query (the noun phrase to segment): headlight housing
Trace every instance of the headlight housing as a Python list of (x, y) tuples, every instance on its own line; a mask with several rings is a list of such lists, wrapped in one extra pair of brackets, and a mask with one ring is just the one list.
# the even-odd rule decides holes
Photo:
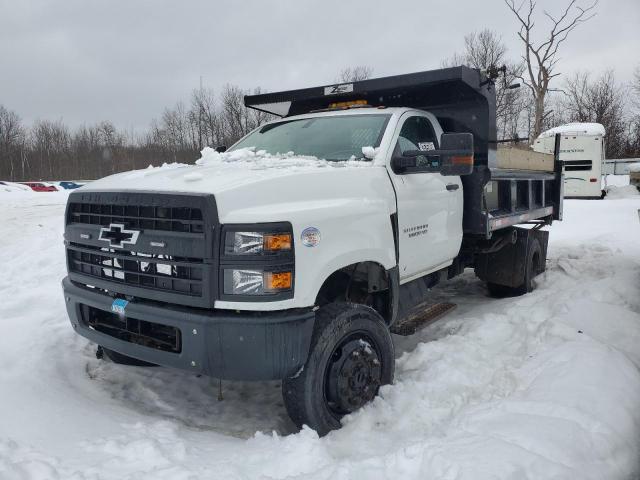
[(233, 268), (231, 269), (224, 269), (224, 293), (235, 295), (255, 295), (276, 294), (292, 290), (293, 272), (289, 270), (281, 271), (272, 271), (257, 269), (245, 269)]
[(225, 235), (225, 244), (224, 251), (225, 255), (253, 255), (274, 254), (291, 251), (292, 247), (292, 236), (290, 232), (270, 232), (248, 231), (227, 231)]
[(221, 251), (220, 298), (224, 300), (237, 301), (274, 301), (292, 298), (294, 286), (294, 247), (291, 223), (271, 223), (269, 224), (232, 225), (223, 226)]

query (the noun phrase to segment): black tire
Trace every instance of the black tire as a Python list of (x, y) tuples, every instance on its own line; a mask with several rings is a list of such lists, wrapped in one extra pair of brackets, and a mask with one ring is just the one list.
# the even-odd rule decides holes
[(524, 283), (517, 287), (513, 287), (496, 284), (491, 282), (487, 282), (487, 286), (489, 291), (490, 296), (498, 298), (520, 296), (533, 291), (535, 288), (535, 277), (540, 273), (544, 271), (544, 265), (541, 265), (542, 251), (540, 243), (537, 238), (532, 238), (529, 245), (525, 267)]
[(135, 366), (152, 367), (157, 365), (130, 357), (106, 348), (102, 347), (102, 351), (104, 355), (108, 358), (114, 363), (122, 365)]
[(321, 307), (317, 312), (309, 355), (302, 371), (296, 376), (283, 380), (282, 389), (285, 406), (292, 421), (300, 428), (305, 424), (322, 436), (341, 426), (340, 421), (343, 416), (360, 408), (376, 396), (380, 385), (390, 384), (393, 380), (395, 364), (394, 349), (389, 329), (380, 315), (372, 308), (362, 305), (337, 302)]
[(514, 296), (514, 288), (490, 282), (487, 282), (487, 286), (490, 296), (496, 298), (502, 298), (507, 297)]

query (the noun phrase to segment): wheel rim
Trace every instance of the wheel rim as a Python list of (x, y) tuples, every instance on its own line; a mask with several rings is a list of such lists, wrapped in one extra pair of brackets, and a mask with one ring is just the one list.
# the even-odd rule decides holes
[(330, 356), (325, 375), (325, 398), (330, 411), (339, 416), (353, 412), (372, 400), (376, 396), (381, 383), (382, 373), (382, 367), (377, 346), (364, 332), (356, 332), (346, 337), (340, 341)]

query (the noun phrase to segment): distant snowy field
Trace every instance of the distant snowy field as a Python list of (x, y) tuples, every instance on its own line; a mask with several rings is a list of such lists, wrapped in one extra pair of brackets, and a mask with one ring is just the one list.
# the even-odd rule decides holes
[(472, 271), (435, 290), (437, 296), (459, 304), (455, 312), (410, 338), (395, 337), (398, 360), (395, 385), (385, 387), (374, 403), (346, 419), (344, 428), (321, 439), (309, 429), (295, 434), (283, 408), (278, 383), (224, 383), (224, 401), (217, 401), (217, 383), (169, 369), (124, 367), (95, 359), (95, 346), (73, 333), (67, 318), (59, 282), (66, 273), (62, 236), (65, 193), (0, 193), (0, 326), (0, 479), (123, 480), (285, 478), (344, 479), (632, 479), (640, 473), (640, 196), (621, 179), (613, 179), (615, 186), (605, 201), (565, 201), (565, 220), (551, 227), (548, 267), (534, 293), (515, 299), (490, 299)]

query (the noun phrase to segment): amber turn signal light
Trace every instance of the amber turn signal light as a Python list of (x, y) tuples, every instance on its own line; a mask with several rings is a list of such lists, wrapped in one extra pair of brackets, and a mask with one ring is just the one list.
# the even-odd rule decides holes
[(474, 161), (474, 157), (472, 156), (455, 156), (451, 157), (451, 163), (454, 165), (473, 165)]
[(287, 290), (291, 289), (292, 285), (292, 272), (288, 271), (282, 272), (265, 272), (264, 290), (268, 291), (272, 291)]
[(292, 241), (291, 234), (287, 233), (283, 233), (281, 234), (268, 234), (264, 235), (263, 246), (265, 251), (272, 251), (291, 250), (292, 245)]

